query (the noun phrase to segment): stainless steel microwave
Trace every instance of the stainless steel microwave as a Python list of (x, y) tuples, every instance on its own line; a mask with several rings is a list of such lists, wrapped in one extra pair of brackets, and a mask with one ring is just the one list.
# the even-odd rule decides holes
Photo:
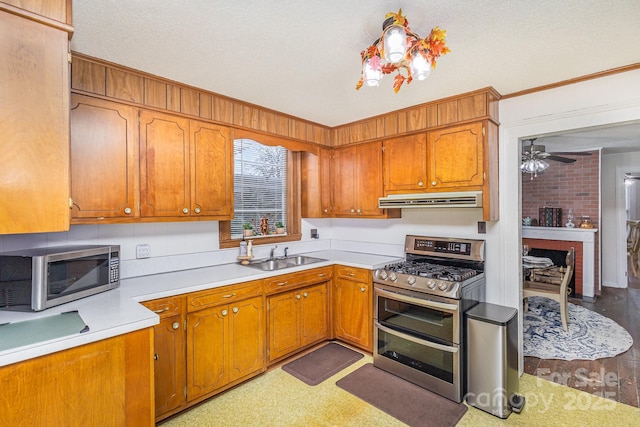
[(38, 311), (119, 287), (120, 283), (120, 245), (99, 246), (86, 245), (84, 246), (65, 246), (31, 249), (0, 253), (0, 309), (22, 311)]

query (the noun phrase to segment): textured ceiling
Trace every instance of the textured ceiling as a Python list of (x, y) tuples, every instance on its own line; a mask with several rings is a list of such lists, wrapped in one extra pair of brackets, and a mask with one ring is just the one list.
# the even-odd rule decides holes
[[(73, 50), (329, 126), (334, 126), (492, 85), (502, 95), (640, 62), (640, 50), (633, 44), (640, 39), (640, 0), (538, 0), (534, 1), (492, 0), (427, 0), (405, 1), (371, 0), (248, 0), (240, 1), (200, 0), (181, 1), (177, 0), (73, 0), (74, 33), (71, 44)], [(436, 26), (446, 29), (451, 53), (440, 58), (429, 79), (403, 87), (397, 95), (392, 92), (392, 76), (386, 76), (379, 88), (354, 89), (360, 75), (360, 51), (378, 37), (385, 14), (400, 7), (405, 12), (412, 30), (423, 36)]]

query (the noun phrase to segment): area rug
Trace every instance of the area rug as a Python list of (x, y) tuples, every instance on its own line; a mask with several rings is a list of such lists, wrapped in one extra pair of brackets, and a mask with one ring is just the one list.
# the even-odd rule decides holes
[(456, 403), (378, 368), (369, 363), (360, 368), (336, 382), (336, 385), (399, 420), (410, 426), (438, 427), (455, 426), (468, 409), (465, 405)]
[(330, 343), (308, 354), (282, 366), (282, 370), (285, 371), (309, 385), (313, 386), (318, 384), (342, 370), (363, 357), (363, 354), (347, 348), (336, 343)]
[(561, 317), (559, 309), (559, 303), (548, 298), (540, 297), (529, 297), (529, 311), (523, 313), (523, 352), (525, 356), (531, 356), (543, 359), (586, 360), (595, 360), (601, 358), (612, 357), (628, 350), (633, 345), (633, 339), (627, 331), (613, 320), (580, 306), (569, 303), (568, 315), (569, 319), (567, 333), (562, 328)]

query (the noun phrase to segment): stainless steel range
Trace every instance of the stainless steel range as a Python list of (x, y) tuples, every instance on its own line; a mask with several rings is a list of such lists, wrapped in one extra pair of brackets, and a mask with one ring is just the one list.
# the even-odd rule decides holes
[(405, 379), (457, 402), (462, 401), (464, 380), (464, 344), (463, 318), (464, 312), (485, 299), (484, 252), (485, 241), (481, 240), (440, 238), (408, 235), (405, 240), (405, 261), (374, 271), (374, 296), (375, 300), (374, 329), (374, 365)]

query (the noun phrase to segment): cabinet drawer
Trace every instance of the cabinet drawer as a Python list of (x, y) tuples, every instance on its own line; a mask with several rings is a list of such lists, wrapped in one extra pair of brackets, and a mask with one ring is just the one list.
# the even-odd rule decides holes
[(371, 281), (371, 274), (369, 270), (352, 267), (338, 265), (334, 268), (336, 268), (336, 276), (348, 278), (355, 281), (365, 282), (367, 283)]
[(183, 306), (184, 296), (177, 296), (175, 297), (163, 298), (149, 301), (141, 302), (144, 306), (156, 313), (161, 317), (159, 318), (164, 318), (176, 315), (180, 315), (183, 311)]
[(231, 285), (204, 291), (194, 292), (187, 297), (187, 311), (191, 312), (216, 305), (229, 303), (260, 295), (262, 294), (262, 281), (258, 280), (235, 285)]
[(332, 267), (324, 267), (300, 272), (277, 276), (270, 279), (265, 280), (265, 294), (267, 295), (287, 290), (299, 288), (300, 287), (323, 282), (330, 280), (332, 276)]

